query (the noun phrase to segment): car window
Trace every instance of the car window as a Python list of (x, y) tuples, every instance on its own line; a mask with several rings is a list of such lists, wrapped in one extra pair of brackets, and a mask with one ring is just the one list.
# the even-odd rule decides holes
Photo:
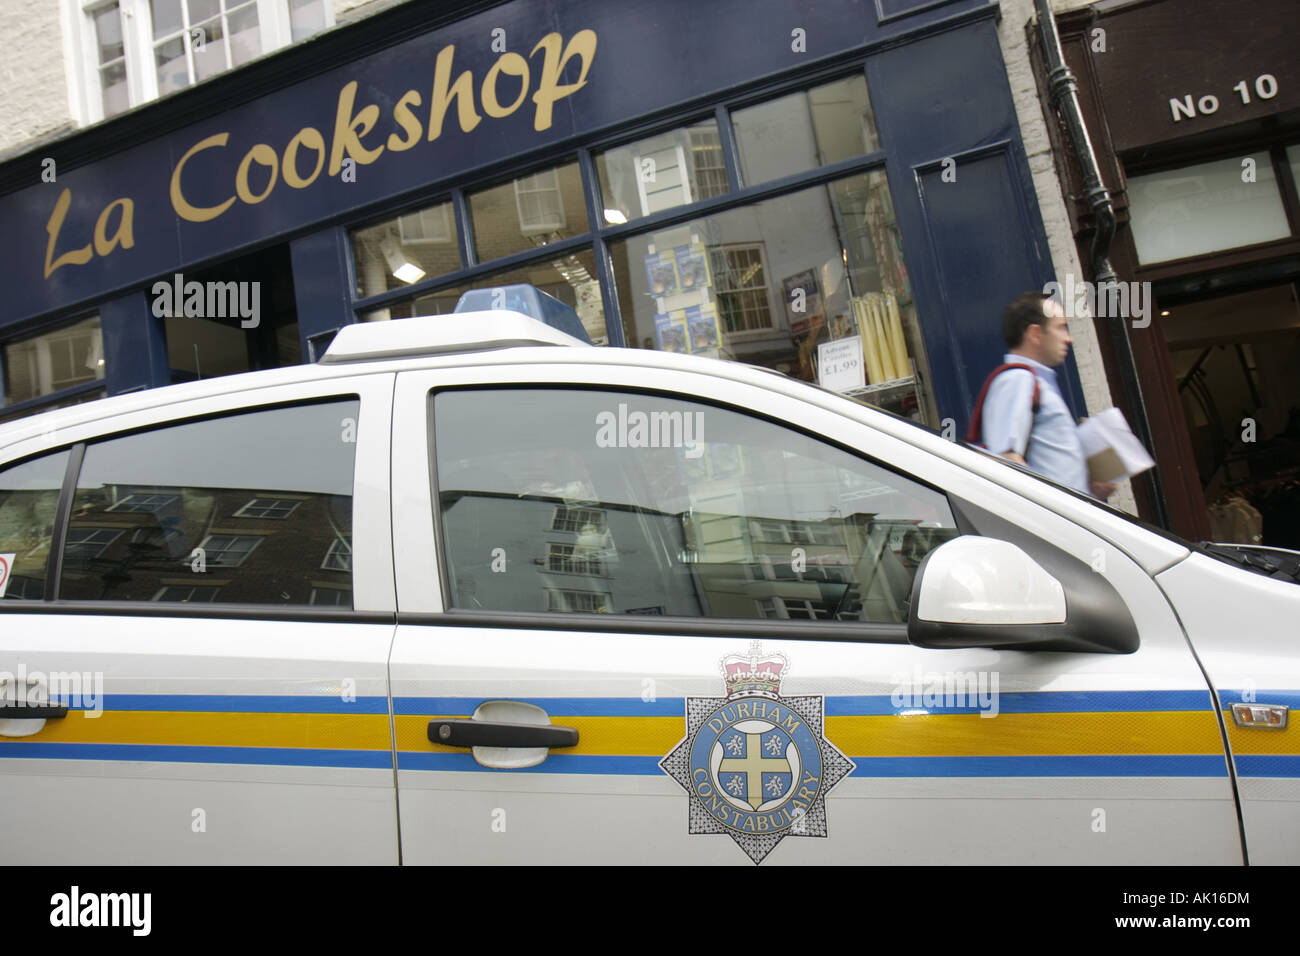
[(42, 599), (45, 593), (45, 582), (60, 491), (70, 454), (65, 450), (0, 470), (0, 597), (11, 600)]
[(715, 406), (643, 394), (559, 388), (448, 390), (432, 396), (439, 509), (452, 608), (905, 623), (915, 570), (928, 551), (959, 533), (945, 497), (931, 488), (788, 427)]
[(109, 439), (87, 445), (67, 529), (59, 598), (78, 600), (247, 603), (352, 607), (352, 495), (358, 399), (352, 398), (315, 404), (267, 409), (189, 422)]

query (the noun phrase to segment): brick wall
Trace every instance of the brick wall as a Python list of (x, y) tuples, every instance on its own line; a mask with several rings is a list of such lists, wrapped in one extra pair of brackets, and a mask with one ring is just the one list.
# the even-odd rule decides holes
[(59, 0), (28, 2), (24, 0), (0, 0), (0, 85), (4, 95), (0, 99), (0, 152), (8, 152), (39, 136), (72, 126), (64, 61), (63, 35)]
[[(999, 25), (999, 35), (1026, 152), (1048, 240), (1050, 253), (1058, 282), (1070, 273), (1079, 281), (1084, 275), (1073, 236), (1061, 183), (1057, 175), (1042, 104), (1030, 61), (1024, 25), (1036, 16), (1034, 0), (1000, 0), (1002, 16)], [(1073, 348), (1088, 412), (1095, 412), (1114, 405), (1094, 325), (1091, 320), (1074, 320), (1070, 325)], [(1111, 500), (1112, 505), (1132, 513), (1137, 509), (1127, 481)], [(1087, 0), (1053, 0), (1053, 8), (1057, 15), (1089, 5)]]

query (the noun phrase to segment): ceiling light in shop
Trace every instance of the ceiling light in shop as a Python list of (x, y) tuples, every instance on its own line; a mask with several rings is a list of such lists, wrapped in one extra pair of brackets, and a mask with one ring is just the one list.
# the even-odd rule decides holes
[(623, 224), (627, 222), (627, 218), (625, 214), (619, 210), (615, 209), (604, 209), (604, 217), (606, 222), (612, 224)]
[(412, 263), (408, 262), (403, 262), (392, 270), (392, 274), (399, 280), (408, 284), (414, 283), (418, 281), (426, 275), (424, 271)]
[(418, 281), (426, 275), (425, 271), (408, 259), (403, 248), (389, 236), (380, 242), (381, 252), (391, 274), (400, 281), (410, 284)]

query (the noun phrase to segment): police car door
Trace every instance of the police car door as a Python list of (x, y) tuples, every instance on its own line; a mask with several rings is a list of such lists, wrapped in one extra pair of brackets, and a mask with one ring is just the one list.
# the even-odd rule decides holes
[(0, 856), (8, 863), (109, 863), (396, 862), (398, 853), (385, 668), (394, 628), (387, 488), (391, 374), (247, 389), (63, 428), (11, 449), (19, 463), (0, 466), (0, 553), (12, 566), (0, 605), (0, 763), (5, 811), (0, 817)]
[[(1091, 532), (902, 440), (749, 381), (620, 363), (568, 367), (544, 364), (399, 373), (395, 406), (394, 507), (400, 621), (391, 666), (404, 862), (1036, 862), (1147, 863), (1241, 862), (1241, 848), (1222, 740), (1205, 683), (1167, 602), (1136, 563)], [(1072, 606), (1092, 608), (1094, 626), (1128, 636), (1132, 653), (920, 648), (906, 641), (912, 581), (925, 556), (963, 533), (1020, 541), (1061, 581)]]

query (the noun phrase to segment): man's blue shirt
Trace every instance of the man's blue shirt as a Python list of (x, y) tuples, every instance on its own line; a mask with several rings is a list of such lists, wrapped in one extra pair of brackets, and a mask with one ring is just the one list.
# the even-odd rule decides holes
[(989, 451), (1000, 454), (1011, 451), (1022, 455), (1030, 469), (1087, 495), (1090, 491), (1087, 468), (1073, 416), (1061, 393), (1055, 370), (1025, 356), (1009, 353), (1004, 356), (1003, 362), (1030, 365), (1040, 384), (1039, 408), (1036, 415), (1032, 412), (1033, 380), (1029, 371), (1021, 369), (1006, 370), (995, 378), (987, 393), (982, 415), (982, 442)]

